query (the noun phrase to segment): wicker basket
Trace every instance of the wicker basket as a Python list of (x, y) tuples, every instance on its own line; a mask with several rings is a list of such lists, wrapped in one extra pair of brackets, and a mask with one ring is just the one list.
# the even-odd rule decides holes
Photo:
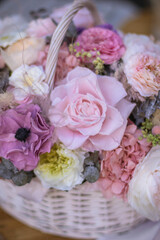
[[(27, 224), (44, 232), (62, 236), (82, 239), (85, 238), (97, 238), (111, 232), (121, 232), (126, 231), (145, 219), (136, 213), (128, 204), (118, 199), (114, 199), (111, 201), (107, 201), (100, 192), (93, 192), (85, 193), (81, 186), (69, 192), (66, 192), (54, 190), (50, 190), (43, 200), (39, 203), (25, 199), (17, 194), (16, 187), (8, 181), (0, 180), (0, 187), (1, 191), (0, 196), (0, 203), (1, 207), (14, 217)], [(57, 61), (59, 49), (64, 38), (66, 32), (72, 19), (79, 9), (85, 6), (92, 12), (96, 24), (100, 23), (100, 18), (93, 4), (88, 0), (76, 0), (73, 4), (70, 10), (66, 13), (53, 35), (47, 61), (46, 74), (47, 76), (46, 81), (50, 86), (51, 90), (54, 84), (53, 82)]]
[(112, 201), (108, 201), (102, 196), (100, 192), (94, 192), (84, 193), (83, 189), (80, 187), (68, 192), (54, 190), (50, 190), (48, 193), (40, 203), (28, 200), (18, 195), (15, 187), (11, 182), (0, 180), (0, 190), (1, 188), (0, 204), (4, 210), (24, 223), (44, 232), (62, 236), (83, 239), (97, 238), (111, 232), (122, 232), (127, 231), (134, 226), (145, 220), (135, 212), (129, 205), (118, 199), (113, 199)]

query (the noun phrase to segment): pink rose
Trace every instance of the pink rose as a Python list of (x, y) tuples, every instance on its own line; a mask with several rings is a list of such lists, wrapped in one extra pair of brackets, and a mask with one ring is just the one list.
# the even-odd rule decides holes
[(119, 146), (126, 127), (128, 117), (135, 105), (124, 99), (126, 93), (121, 83), (114, 78), (105, 76), (98, 76), (88, 69), (80, 67), (77, 67), (67, 74), (66, 83), (56, 87), (51, 94), (51, 106), (49, 113), (50, 120), (56, 128), (56, 132), (57, 136), (61, 142), (70, 149), (75, 149), (81, 147), (91, 151), (98, 150), (112, 150)]
[(87, 29), (82, 32), (78, 37), (76, 41), (80, 45), (76, 47), (78, 52), (83, 50), (91, 53), (93, 57), (97, 56), (97, 52), (98, 50), (100, 54), (100, 58), (104, 61), (105, 64), (111, 64), (120, 59), (124, 53), (125, 52), (125, 48), (122, 40), (120, 36), (115, 32), (111, 30), (103, 28), (98, 27), (94, 27), (94, 28)]
[(29, 26), (28, 27), (27, 32), (28, 36), (33, 37), (38, 37), (36, 38), (43, 37), (44, 37), (52, 35), (56, 28), (56, 26), (50, 18), (47, 18), (43, 19), (38, 19), (30, 22)]
[[(94, 24), (94, 20), (90, 12), (87, 8), (84, 8), (80, 10), (73, 19), (73, 21), (76, 27), (81, 27), (88, 28), (93, 26)], [(68, 4), (63, 7), (56, 9), (55, 9), (51, 15), (51, 16), (55, 21), (59, 23), (64, 14), (66, 13), (71, 6), (71, 4)]]

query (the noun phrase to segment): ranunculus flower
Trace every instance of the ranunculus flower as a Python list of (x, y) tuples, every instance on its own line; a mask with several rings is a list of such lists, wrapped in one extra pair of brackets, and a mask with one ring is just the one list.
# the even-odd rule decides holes
[(146, 141), (145, 139), (141, 140), (137, 139), (142, 135), (141, 130), (137, 129), (136, 125), (130, 123), (127, 127), (119, 147), (112, 151), (103, 152), (102, 156), (101, 167), (101, 174), (99, 179), (96, 183), (92, 184), (91, 188), (96, 188), (101, 190), (104, 196), (108, 199), (114, 196), (118, 196), (126, 200), (128, 191), (129, 183), (131, 180), (135, 169), (138, 163), (144, 158), (151, 148), (151, 144)]
[(7, 17), (2, 20), (0, 20), (0, 47), (4, 47), (5, 48), (10, 45), (11, 45), (17, 41), (26, 37), (25, 29), (27, 24), (26, 23), (22, 17), (18, 15), (14, 15), (16, 16), (8, 17)]
[(156, 221), (160, 219), (160, 146), (155, 146), (157, 147), (153, 147), (144, 159), (136, 168), (132, 179), (129, 185), (129, 189), (128, 198), (129, 204), (139, 213), (145, 217), (153, 221)]
[(94, 28), (87, 29), (82, 32), (78, 37), (76, 41), (76, 42), (80, 43), (76, 47), (77, 51), (81, 51), (83, 50), (87, 52), (90, 52), (93, 57), (98, 55), (96, 54), (98, 50), (100, 54), (100, 58), (104, 61), (105, 64), (111, 64), (120, 59), (124, 53), (125, 52), (125, 48), (122, 40), (118, 33), (108, 29), (98, 27), (94, 27)]
[(53, 126), (49, 126), (41, 115), (40, 113), (41, 111), (38, 105), (28, 104), (22, 104), (15, 108), (4, 111), (0, 116), (0, 156), (6, 159), (8, 159), (20, 170), (30, 171), (34, 169), (37, 165), (39, 160), (39, 155), (50, 151), (51, 147), (51, 139), (53, 132)]
[(37, 176), (41, 181), (44, 187), (49, 188), (53, 188), (61, 190), (70, 190), (76, 186), (77, 185), (82, 183), (84, 179), (83, 174), (83, 166), (85, 155), (85, 153), (81, 150), (80, 149), (75, 151), (70, 150), (66, 148), (63, 144), (55, 144), (52, 148), (50, 153), (48, 153), (41, 155), (39, 163), (37, 167), (34, 171)]
[(43, 50), (45, 45), (45, 40), (41, 38), (37, 39), (33, 38), (26, 38), (21, 40), (20, 40), (10, 46), (4, 50), (1, 51), (3, 59), (10, 69), (13, 71), (17, 68), (24, 64), (30, 65), (36, 62), (37, 60), (38, 55), (39, 51)]
[(10, 85), (14, 86), (14, 89), (12, 91), (16, 100), (21, 101), (22, 101), (29, 97), (30, 96), (42, 96), (45, 98), (47, 95), (49, 91), (49, 87), (47, 83), (44, 82), (45, 78), (45, 74), (42, 67), (36, 66), (34, 65), (30, 66), (26, 65), (22, 65), (22, 66), (16, 69), (12, 74), (9, 79), (9, 81)]
[[(87, 8), (84, 8), (78, 11), (78, 12), (73, 19), (73, 22), (77, 28), (81, 27), (88, 28), (94, 26), (94, 20), (90, 12)], [(51, 17), (58, 23), (59, 23), (61, 19), (71, 6), (71, 4), (68, 4), (60, 8), (55, 9), (51, 15), (50, 17)]]
[(53, 22), (51, 18), (46, 18), (44, 19), (39, 19), (31, 21), (26, 31), (28, 35), (28, 36), (33, 37), (38, 37), (36, 38), (44, 37), (52, 35), (56, 28), (56, 26)]
[(80, 67), (76, 67), (75, 69), (69, 72), (66, 79), (66, 83), (59, 86), (54, 89), (51, 94), (51, 107), (49, 111), (49, 118), (56, 128), (56, 132), (57, 136), (61, 142), (70, 149), (75, 149), (83, 146), (83, 147), (92, 151), (97, 150), (112, 150), (119, 146), (125, 130), (128, 116), (129, 116), (135, 105), (124, 99), (126, 93), (121, 83), (114, 78), (105, 76), (99, 76), (95, 74), (89, 69)]
[(128, 60), (124, 66), (124, 71), (126, 75), (128, 82), (136, 92), (138, 92), (141, 96), (145, 97), (149, 97), (154, 95), (158, 95), (158, 91), (160, 90), (160, 57), (157, 55), (149, 52), (145, 52), (143, 53), (135, 54), (129, 59)]

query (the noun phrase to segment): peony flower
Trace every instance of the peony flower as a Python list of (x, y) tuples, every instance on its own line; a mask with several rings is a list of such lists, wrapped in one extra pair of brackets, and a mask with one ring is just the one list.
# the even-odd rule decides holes
[(79, 46), (75, 48), (79, 51), (83, 50), (87, 52), (90, 52), (93, 57), (97, 55), (97, 51), (99, 52), (100, 56), (100, 57), (104, 62), (106, 64), (111, 64), (117, 61), (121, 58), (125, 51), (125, 48), (122, 40), (120, 36), (115, 32), (111, 30), (103, 28), (98, 27), (94, 27), (94, 28), (87, 29), (82, 32), (78, 37), (76, 41), (77, 42)]
[(82, 183), (84, 179), (82, 174), (83, 170), (83, 166), (85, 155), (84, 157), (84, 152), (80, 150), (72, 151), (68, 149), (63, 145), (61, 144), (59, 145), (55, 144), (52, 148), (50, 153), (48, 153), (41, 155), (39, 163), (37, 167), (34, 171), (37, 176), (41, 181), (44, 187), (49, 188), (55, 188), (61, 190), (70, 190), (73, 188), (77, 185)]
[(137, 129), (136, 125), (132, 124), (127, 126), (126, 130), (121, 142), (120, 146), (116, 149), (112, 151), (103, 152), (102, 156), (101, 167), (101, 174), (99, 179), (92, 187), (96, 187), (101, 190), (103, 194), (106, 198), (110, 198), (116, 195), (117, 196), (126, 199), (127, 197), (128, 187), (133, 175), (135, 169), (137, 165), (146, 155), (150, 149), (150, 144), (145, 140), (139, 140), (138, 138), (141, 134), (141, 130)]
[(33, 37), (38, 37), (36, 38), (44, 37), (52, 35), (56, 28), (56, 26), (53, 22), (51, 18), (47, 18), (43, 19), (39, 19), (31, 21), (26, 31), (28, 36)]
[(38, 55), (39, 51), (43, 50), (45, 45), (45, 41), (44, 39), (26, 38), (21, 40), (20, 40), (10, 46), (5, 50), (3, 50), (1, 51), (4, 61), (12, 71), (24, 64), (30, 65), (36, 62), (37, 60)]
[(136, 168), (132, 179), (129, 185), (129, 189), (128, 198), (129, 204), (139, 213), (145, 217), (153, 221), (156, 221), (160, 219), (160, 146), (155, 146), (157, 147), (153, 147), (144, 159)]
[(0, 156), (6, 159), (8, 159), (20, 170), (30, 171), (34, 169), (37, 165), (39, 160), (39, 155), (50, 151), (51, 147), (51, 139), (53, 132), (53, 126), (49, 126), (41, 115), (40, 113), (41, 111), (38, 105), (28, 104), (22, 104), (15, 108), (7, 110), (1, 113), (0, 118)]
[(124, 99), (126, 93), (121, 83), (114, 78), (105, 76), (98, 76), (88, 69), (80, 67), (77, 67), (68, 73), (66, 80), (66, 84), (62, 84), (54, 89), (51, 94), (51, 107), (49, 111), (49, 118), (56, 128), (56, 133), (58, 138), (64, 145), (70, 149), (74, 149), (82, 147), (91, 151), (98, 150), (112, 150), (118, 147), (123, 136), (126, 126), (128, 117), (135, 105)]
[[(94, 20), (90, 12), (87, 8), (82, 8), (84, 9), (79, 10), (75, 17), (73, 18), (73, 22), (77, 28), (82, 27), (86, 28), (93, 27), (94, 25)], [(51, 15), (50, 17), (54, 19), (57, 23), (59, 23), (61, 19), (71, 6), (71, 4), (68, 4), (60, 8), (54, 10)]]
[(45, 96), (47, 95), (49, 91), (49, 85), (48, 87), (47, 83), (43, 82), (45, 79), (45, 74), (42, 68), (43, 67), (33, 66), (35, 65), (30, 66), (26, 65), (22, 65), (22, 66), (18, 68), (14, 71), (9, 79), (9, 81), (10, 85), (14, 86), (13, 93), (16, 100), (21, 101), (22, 101), (32, 95)]
[[(57, 67), (56, 68), (55, 80), (53, 81), (57, 82), (64, 79), (67, 75), (67, 73), (73, 69), (77, 66), (79, 65), (79, 60), (74, 56), (70, 54), (67, 46), (64, 42), (60, 49), (58, 57)], [(49, 46), (47, 45), (44, 50), (39, 52), (36, 64), (39, 65), (43, 66), (44, 70), (46, 66), (48, 52), (49, 48)]]
[(141, 96), (145, 97), (149, 97), (154, 95), (158, 95), (158, 91), (160, 90), (160, 57), (155, 54), (153, 54), (145, 52), (146, 53), (141, 53), (133, 55), (127, 62), (124, 67), (124, 71), (126, 75), (128, 82), (136, 92), (138, 92)]
[(0, 47), (6, 48), (7, 46), (11, 45), (17, 41), (26, 37), (25, 29), (26, 27), (26, 23), (22, 17), (18, 15), (10, 17), (7, 17), (2, 20), (0, 20)]

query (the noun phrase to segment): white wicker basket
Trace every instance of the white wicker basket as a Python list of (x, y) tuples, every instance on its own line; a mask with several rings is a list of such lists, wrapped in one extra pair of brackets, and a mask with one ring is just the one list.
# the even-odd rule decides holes
[(50, 190), (48, 193), (40, 203), (28, 200), (18, 195), (15, 187), (11, 182), (0, 180), (0, 187), (1, 191), (0, 198), (0, 204), (2, 208), (10, 214), (24, 223), (35, 228), (47, 233), (68, 237), (83, 239), (83, 238), (90, 239), (90, 238), (94, 239), (112, 232), (122, 232), (127, 231), (140, 222), (145, 220), (135, 212), (129, 205), (118, 199), (113, 199), (112, 201), (108, 201), (102, 196), (100, 192), (94, 192), (84, 193), (83, 189), (80, 187), (68, 192), (54, 190)]
[[(84, 193), (83, 189), (81, 189), (81, 186), (69, 192), (66, 192), (54, 190), (50, 190), (48, 193), (40, 203), (28, 200), (18, 195), (15, 186), (8, 181), (0, 180), (0, 204), (3, 209), (7, 211), (7, 212), (21, 221), (33, 227), (45, 232), (63, 236), (83, 239), (84, 238), (97, 238), (108, 233), (114, 232), (121, 232), (126, 231), (145, 219), (140, 216), (126, 203), (118, 199), (114, 199), (111, 201), (107, 201), (100, 192), (94, 192)], [(66, 13), (53, 35), (48, 56), (46, 72), (47, 76), (46, 80), (49, 84), (51, 89), (53, 86), (53, 80), (55, 72), (59, 49), (64, 38), (65, 34), (72, 19), (79, 9), (85, 6), (91, 11), (94, 16), (96, 24), (100, 22), (100, 18), (93, 4), (88, 0), (76, 0), (69, 11)]]

